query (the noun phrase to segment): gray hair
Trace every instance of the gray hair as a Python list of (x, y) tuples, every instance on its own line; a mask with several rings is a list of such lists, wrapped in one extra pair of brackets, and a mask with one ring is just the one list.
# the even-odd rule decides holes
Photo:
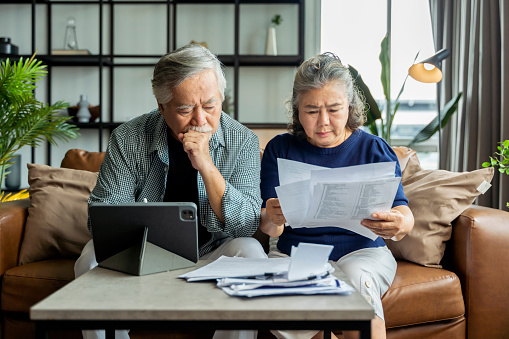
[(224, 100), (224, 93), (226, 86), (226, 81), (221, 62), (217, 57), (206, 48), (198, 44), (190, 43), (174, 51), (162, 56), (155, 66), (153, 73), (152, 84), (153, 93), (158, 103), (164, 105), (171, 101), (172, 97), (172, 89), (178, 86), (184, 81), (204, 71), (211, 69), (215, 72), (222, 101)]
[(327, 83), (332, 82), (342, 84), (345, 86), (349, 103), (349, 116), (346, 125), (351, 131), (355, 131), (360, 126), (364, 124), (365, 120), (364, 110), (365, 106), (361, 92), (356, 87), (352, 76), (348, 68), (342, 64), (340, 59), (335, 55), (331, 53), (324, 53), (313, 57), (305, 61), (300, 65), (295, 74), (292, 95), (287, 104), (292, 120), (288, 127), (290, 133), (300, 138), (306, 138), (305, 131), (299, 120), (298, 104), (301, 95), (310, 90), (323, 88)]

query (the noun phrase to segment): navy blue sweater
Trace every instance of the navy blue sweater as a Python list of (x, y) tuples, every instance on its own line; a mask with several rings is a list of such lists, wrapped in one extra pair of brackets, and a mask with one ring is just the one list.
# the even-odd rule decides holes
[[(401, 177), (401, 170), (395, 153), (385, 140), (361, 130), (357, 130), (346, 140), (338, 146), (330, 148), (315, 147), (306, 140), (299, 139), (287, 133), (276, 136), (269, 142), (264, 150), (261, 167), (261, 191), (264, 207), (268, 199), (277, 197), (275, 187), (279, 186), (277, 158), (287, 159), (330, 168), (344, 167), (379, 162), (389, 162), (396, 161), (396, 168), (395, 175)], [(374, 241), (358, 234), (338, 227), (294, 228), (287, 226), (278, 241), (278, 249), (282, 252), (290, 255), (292, 246), (296, 246), (301, 242), (315, 243), (333, 245), (334, 249), (330, 256), (330, 260), (336, 260), (349, 253), (362, 248), (386, 246), (383, 239), (379, 237)], [(408, 201), (404, 194), (402, 185), (400, 184), (392, 207), (400, 205), (408, 205)]]

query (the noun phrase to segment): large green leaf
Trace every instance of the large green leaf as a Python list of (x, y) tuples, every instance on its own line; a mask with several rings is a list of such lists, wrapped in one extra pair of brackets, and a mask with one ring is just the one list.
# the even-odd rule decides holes
[[(438, 131), (438, 114), (434, 119), (415, 136), (408, 146), (410, 147), (413, 145), (427, 140)], [(462, 92), (460, 92), (444, 106), (444, 110), (441, 113), (441, 121), (442, 119), (441, 127), (445, 126), (451, 117), (457, 109), (458, 103), (462, 95)]]
[(377, 103), (373, 97), (368, 87), (364, 82), (361, 76), (357, 70), (353, 67), (349, 65), (349, 70), (354, 80), (355, 84), (364, 97), (366, 104), (365, 106), (366, 122), (364, 125), (369, 127), (371, 133), (378, 136), (378, 129), (376, 124), (376, 120), (381, 119), (381, 113)]
[(390, 101), (390, 65), (389, 36), (390, 35), (386, 34), (381, 43), (381, 50), (380, 54), (379, 59), (381, 63), (381, 80), (383, 87), (384, 93), (386, 100)]

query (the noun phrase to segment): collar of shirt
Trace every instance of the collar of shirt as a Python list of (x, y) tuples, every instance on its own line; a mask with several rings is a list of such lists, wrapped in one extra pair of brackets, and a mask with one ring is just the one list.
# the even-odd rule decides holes
[(158, 108), (156, 111), (158, 112), (157, 119), (154, 130), (154, 137), (150, 146), (149, 151), (151, 153), (156, 151), (160, 159), (164, 164), (169, 165), (168, 147), (167, 138), (167, 124)]

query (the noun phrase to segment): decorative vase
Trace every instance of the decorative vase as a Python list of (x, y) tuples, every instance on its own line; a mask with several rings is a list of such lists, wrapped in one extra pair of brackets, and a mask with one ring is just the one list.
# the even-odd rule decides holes
[(85, 95), (81, 95), (80, 98), (80, 102), (78, 103), (79, 109), (76, 115), (77, 119), (78, 117), (78, 122), (82, 123), (86, 123), (90, 122), (91, 114), (89, 110), (89, 104), (87, 100), (87, 96)]
[(16, 155), (11, 158), (9, 162), (13, 162), (13, 164), (6, 170), (10, 172), (5, 178), (5, 187), (9, 190), (18, 190), (21, 184), (21, 179), (20, 181), (21, 176), (20, 171), (21, 173), (21, 155)]
[(66, 29), (64, 45), (64, 49), (76, 50), (79, 49), (78, 46), (76, 31), (75, 19), (73, 17), (69, 17), (71, 18), (68, 18), (68, 23)]
[(266, 49), (265, 54), (268, 55), (277, 55), (276, 33), (276, 30), (273, 26), (268, 28), (267, 32)]

